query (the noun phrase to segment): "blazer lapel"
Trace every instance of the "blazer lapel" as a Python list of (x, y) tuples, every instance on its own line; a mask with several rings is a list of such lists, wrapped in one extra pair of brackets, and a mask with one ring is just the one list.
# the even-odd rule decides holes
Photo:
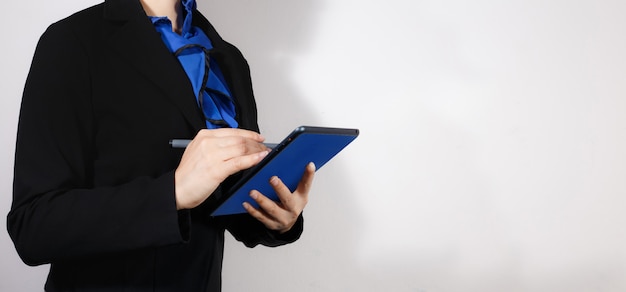
[(108, 41), (109, 46), (116, 51), (130, 63), (142, 74), (160, 88), (164, 93), (183, 114), (196, 131), (206, 127), (200, 111), (197, 105), (194, 92), (184, 70), (175, 57), (168, 51), (154, 27), (145, 14), (138, 0), (106, 0), (105, 5), (105, 18), (118, 25), (117, 31), (113, 33)]

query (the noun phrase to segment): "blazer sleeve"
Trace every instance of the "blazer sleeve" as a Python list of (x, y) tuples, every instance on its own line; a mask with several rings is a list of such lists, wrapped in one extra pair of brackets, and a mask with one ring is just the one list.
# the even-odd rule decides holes
[(49, 27), (38, 43), (24, 90), (19, 121), (14, 170), (13, 203), (7, 219), (7, 228), (19, 254), (24, 262), (31, 265), (91, 256), (100, 256), (111, 253), (185, 242), (189, 234), (189, 212), (176, 212), (174, 190), (174, 173), (169, 172), (157, 177), (137, 177), (119, 186), (97, 187), (93, 183), (94, 135), (97, 127), (91, 103), (90, 70), (87, 52), (84, 45), (68, 26), (58, 23)]
[(272, 247), (276, 247), (294, 242), (299, 239), (303, 231), (303, 217), (301, 213), (295, 225), (287, 232), (282, 234), (268, 229), (259, 221), (247, 214), (242, 214), (240, 215), (230, 215), (225, 217), (226, 227), (236, 240), (241, 242), (248, 247), (254, 247), (260, 244), (261, 245)]

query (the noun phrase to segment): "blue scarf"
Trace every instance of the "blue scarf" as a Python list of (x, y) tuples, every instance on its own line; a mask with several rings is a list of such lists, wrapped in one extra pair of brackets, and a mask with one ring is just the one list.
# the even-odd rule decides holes
[(202, 110), (206, 121), (207, 128), (212, 129), (226, 127), (237, 128), (238, 124), (235, 118), (236, 114), (234, 102), (221, 72), (216, 61), (210, 58), (210, 51), (213, 47), (210, 40), (201, 29), (192, 25), (192, 14), (196, 7), (195, 0), (182, 0), (182, 4), (185, 10), (185, 17), (180, 35), (172, 31), (172, 22), (166, 17), (150, 17), (153, 24), (161, 36), (168, 49), (175, 54), (186, 73), (192, 85), (199, 106)]

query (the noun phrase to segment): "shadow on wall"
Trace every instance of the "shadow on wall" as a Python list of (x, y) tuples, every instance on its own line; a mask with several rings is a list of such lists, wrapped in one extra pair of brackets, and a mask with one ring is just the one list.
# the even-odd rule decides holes
[[(243, 53), (250, 64), (259, 114), (259, 125), (264, 136), (271, 142), (277, 142), (299, 125), (320, 125), (320, 114), (313, 111), (311, 106), (315, 101), (305, 100), (305, 95), (297, 88), (300, 83), (314, 84), (317, 80), (298, 80), (295, 75), (298, 59), (305, 56), (309, 48), (315, 46), (317, 19), (326, 2), (317, 0), (268, 0), (222, 1), (198, 1), (199, 10), (203, 12), (226, 40), (236, 45)], [(254, 290), (265, 291), (262, 283), (267, 283), (267, 289), (280, 290), (282, 284), (286, 290), (295, 285), (306, 290), (327, 286), (329, 282), (342, 282), (341, 278), (353, 279), (358, 266), (355, 250), (358, 238), (358, 231), (362, 221), (353, 203), (357, 196), (351, 182), (348, 169), (338, 161), (333, 161), (316, 175), (316, 181), (305, 214), (305, 233), (298, 243), (277, 250), (261, 249), (247, 250), (238, 245), (226, 249), (237, 249), (226, 257), (224, 289), (235, 291), (251, 290), (250, 283), (255, 283)], [(229, 279), (229, 262), (236, 266), (237, 273), (246, 273), (255, 277), (246, 283)], [(254, 256), (253, 265), (246, 255)], [(272, 263), (272, 269), (267, 269), (267, 263)], [(284, 275), (288, 275), (289, 281), (285, 281)]]

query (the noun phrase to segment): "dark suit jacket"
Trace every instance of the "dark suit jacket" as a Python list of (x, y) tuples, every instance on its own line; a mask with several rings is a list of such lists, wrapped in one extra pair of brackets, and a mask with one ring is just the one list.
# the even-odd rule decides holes
[[(263, 245), (276, 246), (297, 240), (302, 230), (302, 218), (289, 234), (277, 235), (246, 214), (215, 219), (207, 215), (208, 202), (191, 211), (176, 211), (174, 193), (174, 171), (184, 150), (170, 148), (168, 142), (174, 138), (193, 138), (205, 125), (191, 86), (182, 68), (165, 46), (137, 0), (106, 0), (105, 2), (80, 12), (50, 26), (40, 39), (24, 91), (18, 131), (15, 167), (13, 205), (8, 217), (8, 230), (23, 261), (30, 265), (52, 263), (46, 289), (52, 291), (219, 291), (225, 227), (247, 246)], [(258, 131), (256, 111), (248, 65), (239, 51), (222, 39), (204, 17), (196, 12), (193, 20), (211, 39), (215, 48), (215, 55), (236, 100), (237, 118), (242, 128)]]

